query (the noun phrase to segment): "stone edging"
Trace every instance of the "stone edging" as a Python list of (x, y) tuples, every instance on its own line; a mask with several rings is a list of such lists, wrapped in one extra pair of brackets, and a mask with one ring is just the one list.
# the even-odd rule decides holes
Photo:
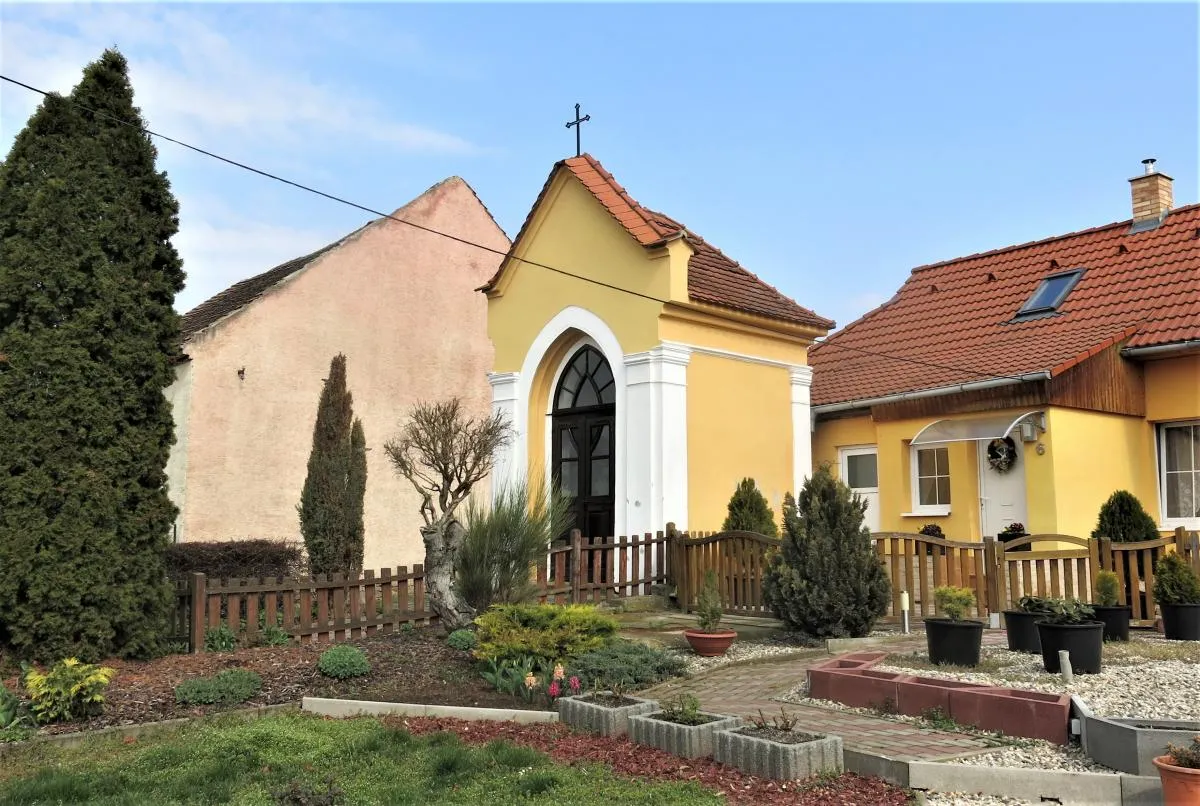
[(20, 742), (0, 743), (0, 757), (17, 749), (34, 745), (47, 744), (70, 747), (95, 738), (114, 737), (136, 737), (155, 732), (183, 727), (192, 724), (200, 724), (227, 718), (256, 719), (280, 713), (300, 710), (300, 702), (280, 704), (216, 712), (198, 716), (129, 725), (112, 726), (91, 731), (82, 731), (58, 734), (36, 735)]
[(361, 716), (420, 716), (450, 718), (477, 721), (511, 721), (523, 724), (558, 722), (559, 718), (557, 712), (514, 709), (502, 709), (424, 704), (394, 703), (343, 699), (304, 697), (301, 704), (302, 711), (319, 715), (338, 718)]
[[(1097, 804), (1141, 804), (1161, 802), (1160, 778), (1136, 775), (1019, 768), (989, 767), (935, 762), (902, 762), (907, 768), (907, 780), (903, 785), (916, 790), (931, 790), (939, 792), (968, 792), (1017, 798), (1035, 802), (1054, 800), (1066, 806), (1093, 806)], [(847, 758), (847, 770), (852, 767)]]

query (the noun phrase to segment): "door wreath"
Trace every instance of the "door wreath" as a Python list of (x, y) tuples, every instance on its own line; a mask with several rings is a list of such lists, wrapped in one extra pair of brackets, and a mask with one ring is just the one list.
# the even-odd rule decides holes
[(987, 459), (990, 467), (1000, 473), (1007, 473), (1017, 461), (1017, 454), (1015, 443), (1011, 437), (996, 438), (990, 442), (987, 449)]

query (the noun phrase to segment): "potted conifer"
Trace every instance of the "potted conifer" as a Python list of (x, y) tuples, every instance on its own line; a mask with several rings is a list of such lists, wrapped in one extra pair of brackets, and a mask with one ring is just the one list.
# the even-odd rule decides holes
[(1128, 641), (1132, 608), (1128, 605), (1119, 605), (1119, 579), (1113, 571), (1100, 571), (1097, 576), (1095, 587), (1096, 591), (1093, 609), (1096, 617), (1104, 623), (1104, 641)]
[(1200, 640), (1200, 579), (1178, 553), (1164, 554), (1155, 567), (1154, 596), (1161, 609), (1164, 637), (1173, 640)]
[(735, 631), (718, 629), (723, 615), (723, 605), (718, 588), (715, 570), (707, 569), (704, 585), (697, 598), (697, 611), (698, 629), (694, 630), (690, 629), (684, 630), (684, 635), (693, 650), (702, 657), (711, 657), (723, 655), (737, 636)]
[(935, 589), (934, 596), (938, 613), (945, 614), (947, 618), (925, 618), (925, 625), (929, 658), (931, 663), (973, 667), (979, 663), (984, 622), (964, 618), (975, 601), (974, 593), (968, 588), (944, 586)]
[(1048, 600), (1044, 597), (1024, 596), (1019, 599), (1015, 609), (1005, 610), (1004, 614), (1008, 648), (1013, 651), (1035, 654), (1042, 651), (1036, 622), (1049, 612)]
[(1041, 617), (1037, 623), (1044, 667), (1048, 673), (1057, 673), (1061, 671), (1059, 653), (1062, 649), (1068, 652), (1072, 670), (1077, 673), (1099, 673), (1101, 669), (1104, 628), (1104, 623), (1095, 619), (1095, 613), (1089, 604), (1073, 598), (1047, 600), (1048, 612)]
[(1153, 763), (1159, 772), (1165, 806), (1194, 806), (1200, 802), (1200, 734), (1193, 739), (1190, 747), (1178, 747), (1168, 743), (1166, 755), (1153, 758)]

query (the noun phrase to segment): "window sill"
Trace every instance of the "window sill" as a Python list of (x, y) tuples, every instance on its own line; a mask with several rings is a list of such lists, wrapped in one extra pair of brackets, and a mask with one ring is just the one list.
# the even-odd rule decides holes
[(900, 517), (912, 518), (925, 517), (943, 517), (948, 516), (952, 513), (948, 506), (943, 508), (937, 508), (925, 509), (913, 512), (901, 513)]
[(1157, 524), (1157, 529), (1161, 532), (1174, 532), (1177, 528), (1182, 527), (1189, 531), (1200, 530), (1200, 519), (1176, 519), (1170, 522)]

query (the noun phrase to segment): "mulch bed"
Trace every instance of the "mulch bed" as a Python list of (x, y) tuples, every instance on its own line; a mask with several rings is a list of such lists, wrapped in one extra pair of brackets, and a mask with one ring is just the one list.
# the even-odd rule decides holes
[(769, 806), (901, 806), (910, 802), (906, 792), (881, 780), (847, 773), (835, 778), (780, 782), (751, 776), (707, 758), (686, 760), (654, 748), (636, 745), (624, 738), (601, 737), (572, 731), (562, 723), (525, 725), (508, 722), (471, 722), (453, 719), (421, 717), (410, 718), (390, 717), (383, 720), (392, 727), (403, 728), (416, 735), (445, 731), (453, 732), (469, 744), (478, 745), (498, 738), (545, 752), (556, 762), (565, 764), (600, 763), (608, 766), (619, 776), (660, 781), (692, 781), (723, 794), (729, 804), (762, 804)]
[[(213, 675), (226, 668), (245, 668), (260, 674), (264, 685), (260, 694), (233, 709), (294, 702), (305, 696), (483, 707), (547, 709), (547, 705), (532, 704), (495, 691), (481, 678), (469, 653), (446, 645), (441, 628), (431, 627), (404, 633), (371, 636), (349, 642), (362, 648), (371, 662), (370, 675), (341, 682), (324, 677), (315, 669), (319, 654), (330, 647), (331, 643), (239, 649), (233, 652), (172, 655), (149, 661), (108, 660), (101, 664), (118, 670), (107, 690), (104, 714), (83, 721), (43, 726), (40, 734), (65, 733), (204, 715), (231, 709), (227, 706), (183, 706), (175, 702), (174, 687), (188, 678)], [(10, 691), (21, 692), (17, 674), (2, 681)]]

